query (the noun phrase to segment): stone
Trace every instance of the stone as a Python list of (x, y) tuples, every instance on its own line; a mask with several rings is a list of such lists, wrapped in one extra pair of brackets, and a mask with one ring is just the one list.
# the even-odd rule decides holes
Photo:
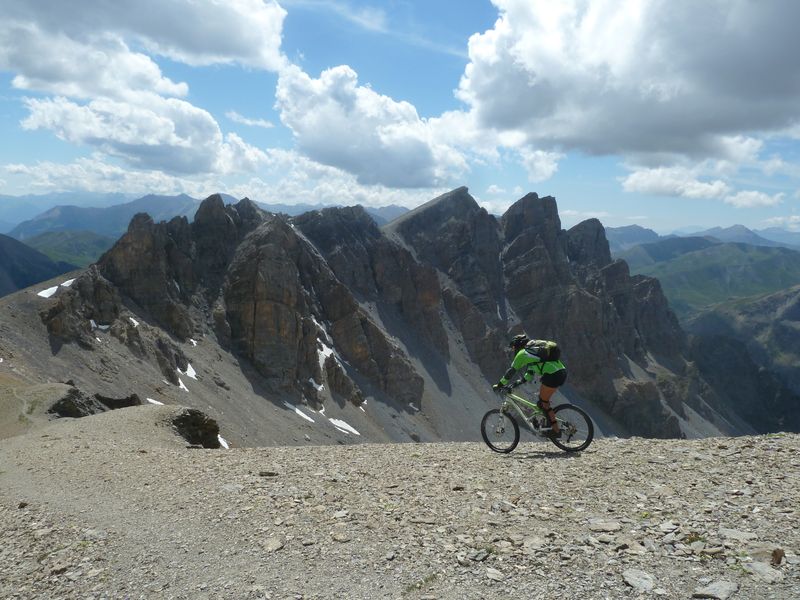
[(275, 537), (270, 537), (265, 540), (262, 544), (264, 550), (269, 553), (276, 552), (284, 547), (285, 543), (282, 539)]
[(622, 572), (624, 582), (638, 591), (648, 592), (651, 591), (655, 588), (655, 580), (653, 576), (644, 571), (637, 569), (629, 569)]
[(491, 568), (487, 568), (486, 573), (487, 578), (494, 581), (502, 581), (505, 577), (502, 572), (494, 568), (489, 567)]
[(620, 531), (622, 526), (618, 521), (599, 519), (590, 519), (589, 524), (589, 530), (596, 532), (608, 532), (606, 533)]
[(776, 583), (783, 581), (784, 577), (783, 573), (771, 567), (769, 564), (761, 562), (753, 562), (744, 565), (744, 568), (754, 576), (758, 580), (769, 584)]
[(722, 538), (735, 540), (740, 542), (744, 542), (751, 541), (757, 539), (757, 535), (752, 533), (742, 531), (734, 529), (726, 528), (719, 528), (719, 534)]
[(703, 587), (695, 589), (691, 598), (704, 598), (716, 600), (727, 600), (738, 591), (739, 587), (738, 583), (725, 580), (717, 580)]

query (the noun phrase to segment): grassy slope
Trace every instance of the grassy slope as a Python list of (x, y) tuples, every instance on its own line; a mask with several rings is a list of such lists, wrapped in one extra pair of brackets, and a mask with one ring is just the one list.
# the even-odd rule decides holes
[(703, 308), (722, 302), (770, 293), (800, 284), (800, 252), (779, 248), (760, 247), (741, 244), (720, 244), (677, 256), (665, 261), (636, 267), (632, 272), (653, 276), (659, 279), (672, 307), (681, 317), (685, 317)]
[(55, 261), (61, 261), (84, 267), (96, 261), (115, 242), (114, 238), (87, 231), (50, 231), (25, 240), (25, 244), (39, 251)]

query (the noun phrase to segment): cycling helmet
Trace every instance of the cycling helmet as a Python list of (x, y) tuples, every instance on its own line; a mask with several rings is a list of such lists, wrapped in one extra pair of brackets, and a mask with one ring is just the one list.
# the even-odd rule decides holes
[(526, 334), (519, 334), (514, 337), (511, 341), (509, 345), (516, 352), (517, 352), (524, 348), (526, 344), (530, 341)]

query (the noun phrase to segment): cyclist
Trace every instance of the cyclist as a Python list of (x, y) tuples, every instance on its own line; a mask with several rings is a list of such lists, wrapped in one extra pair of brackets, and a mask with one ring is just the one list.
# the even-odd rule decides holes
[(545, 436), (558, 439), (560, 435), (560, 428), (549, 400), (559, 387), (565, 383), (567, 374), (565, 365), (559, 360), (543, 360), (536, 352), (536, 348), (528, 345), (531, 340), (524, 333), (514, 337), (508, 345), (513, 349), (514, 355), (512, 365), (499, 382), (492, 387), (496, 391), (506, 388), (520, 371), (525, 370), (523, 377), (524, 381), (531, 381), (537, 373), (541, 376), (541, 384), (537, 406), (543, 410), (550, 423), (550, 428), (539, 429)]

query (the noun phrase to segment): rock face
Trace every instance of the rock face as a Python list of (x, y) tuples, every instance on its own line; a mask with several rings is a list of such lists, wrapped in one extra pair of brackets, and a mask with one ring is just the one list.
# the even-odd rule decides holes
[[(712, 412), (713, 392), (687, 358), (688, 344), (655, 279), (631, 275), (625, 262), (612, 260), (601, 223), (589, 220), (563, 231), (554, 198), (529, 194), (515, 203), (499, 220), (482, 209), (463, 187), (438, 197), (380, 229), (362, 207), (325, 209), (290, 218), (264, 212), (247, 199), (227, 207), (218, 195), (202, 202), (192, 223), (183, 217), (156, 224), (146, 215), (137, 215), (120, 241), (41, 314), (53, 339), (96, 349), (92, 327), (102, 324), (137, 357), (158, 365), (168, 382), (178, 385), (189, 364), (180, 347), (194, 338), (211, 337), (257, 374), (259, 387), (283, 400), (323, 409), (327, 401), (360, 406), (371, 397), (395, 411), (422, 412), (433, 437), (447, 435), (451, 411), (479, 411), (496, 402), (488, 388), (507, 368), (506, 344), (510, 335), (524, 330), (531, 336), (558, 340), (569, 370), (567, 393), (589, 402), (622, 426), (625, 433), (664, 437), (685, 435), (686, 405)], [(128, 310), (163, 328), (135, 326)], [(421, 439), (417, 431), (407, 430), (409, 439)]]
[(506, 332), (525, 331), (534, 337), (556, 339), (561, 344), (569, 370), (570, 382), (583, 396), (600, 404), (634, 431), (669, 437), (682, 435), (678, 422), (669, 412), (666, 399), (655, 385), (631, 385), (637, 379), (631, 372), (631, 360), (645, 371), (652, 368), (653, 356), (670, 365), (670, 371), (660, 370), (660, 379), (681, 378), (686, 368), (684, 336), (655, 279), (631, 276), (624, 261), (612, 261), (601, 223), (593, 218), (567, 231), (561, 229), (555, 198), (529, 194), (512, 205), (498, 223), (478, 206), (463, 187), (410, 212), (385, 228), (403, 241), (417, 258), (436, 267), (442, 275), (445, 305), (451, 318), (463, 334), (471, 356), (490, 380), (505, 369), (496, 359), (507, 337)]
[(740, 302), (706, 311), (689, 322), (691, 354), (703, 376), (716, 388), (728, 390), (723, 398), (713, 398), (714, 405), (745, 418), (758, 432), (782, 430), (800, 431), (800, 413), (796, 410), (800, 399), (800, 347), (797, 342), (800, 329), (800, 286), (749, 302)]

